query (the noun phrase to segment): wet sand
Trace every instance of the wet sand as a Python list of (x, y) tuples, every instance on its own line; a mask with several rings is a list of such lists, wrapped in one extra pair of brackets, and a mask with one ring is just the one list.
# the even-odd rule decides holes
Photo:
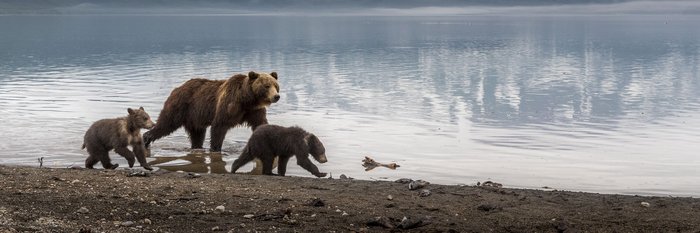
[[(511, 189), (487, 186), (461, 186), (429, 184), (416, 190), (409, 190), (408, 184), (386, 181), (367, 181), (344, 179), (325, 179), (294, 177), (278, 177), (234, 174), (202, 174), (161, 171), (140, 176), (128, 176), (133, 171), (119, 170), (114, 171), (0, 166), (0, 232), (21, 232), (26, 231), (49, 232), (63, 231), (122, 232), (205, 232), (211, 231), (250, 232), (323, 232), (402, 231), (425, 232), (694, 232), (700, 231), (700, 199), (677, 197), (654, 197), (598, 194), (577, 192)], [(423, 189), (429, 190), (430, 195), (421, 196)]]

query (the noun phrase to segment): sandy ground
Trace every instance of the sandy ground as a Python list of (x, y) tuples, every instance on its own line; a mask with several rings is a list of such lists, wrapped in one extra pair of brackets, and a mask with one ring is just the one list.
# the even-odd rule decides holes
[(237, 174), (202, 174), (174, 172), (137, 173), (125, 170), (110, 171), (100, 170), (16, 167), (0, 166), (0, 232), (206, 232), (213, 231), (236, 232), (354, 232), (399, 231), (428, 232), (700, 232), (700, 200), (692, 198), (609, 195), (574, 192), (511, 189), (488, 186), (454, 186), (430, 184), (415, 190), (409, 190), (409, 184), (386, 181), (366, 181), (342, 179), (261, 176)]

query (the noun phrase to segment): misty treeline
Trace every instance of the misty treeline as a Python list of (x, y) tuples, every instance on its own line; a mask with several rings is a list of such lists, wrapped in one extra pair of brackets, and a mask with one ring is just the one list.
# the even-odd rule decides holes
[(402, 8), (435, 7), (480, 6), (530, 6), (584, 4), (602, 4), (627, 2), (633, 0), (1, 0), (0, 5), (0, 10), (7, 12), (13, 10), (47, 10), (72, 7), (82, 5), (87, 5), (95, 7), (142, 8), (171, 8), (176, 7), (187, 8), (232, 7), (250, 9), (288, 8), (297, 9), (334, 8)]

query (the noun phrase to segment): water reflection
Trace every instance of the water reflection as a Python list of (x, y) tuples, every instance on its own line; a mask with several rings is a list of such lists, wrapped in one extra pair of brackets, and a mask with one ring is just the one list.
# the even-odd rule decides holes
[(209, 153), (202, 151), (194, 151), (184, 156), (160, 156), (156, 157), (151, 161), (148, 164), (163, 170), (178, 172), (179, 171), (203, 173), (219, 173), (217, 174), (227, 173), (226, 168), (226, 162), (222, 160), (222, 153)]
[[(252, 69), (279, 72), (283, 98), (269, 110), (270, 121), (282, 125), (299, 125), (320, 136), (329, 153), (329, 162), (319, 168), (358, 178), (395, 177), (423, 177), (437, 183), (473, 183), (486, 178), (517, 187), (541, 187), (623, 193), (700, 193), (691, 178), (700, 177), (698, 152), (700, 100), (700, 31), (697, 17), (632, 16), (519, 18), (507, 17), (422, 17), (418, 18), (384, 17), (107, 17), (75, 16), (67, 17), (1, 17), (0, 31), (8, 32), (0, 36), (0, 119), (6, 123), (0, 144), (0, 163), (33, 163), (39, 155), (61, 165), (84, 161), (85, 152), (79, 150), (84, 131), (94, 120), (125, 115), (126, 108), (142, 106), (155, 118), (172, 88), (193, 77), (223, 78)], [(201, 171), (218, 171), (236, 156), (188, 155), (167, 148), (187, 148), (187, 137), (181, 130), (155, 144), (153, 163), (176, 167), (192, 166)], [(364, 172), (360, 164), (365, 154), (384, 161), (399, 161), (400, 170)], [(237, 129), (228, 134), (225, 151), (236, 155), (250, 134), (250, 129)], [(306, 175), (302, 170), (290, 165), (290, 174)]]

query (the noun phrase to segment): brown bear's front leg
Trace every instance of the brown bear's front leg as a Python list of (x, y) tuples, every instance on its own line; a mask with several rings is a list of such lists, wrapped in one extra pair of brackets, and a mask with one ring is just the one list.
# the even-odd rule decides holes
[(308, 155), (300, 156), (298, 155), (296, 156), (297, 160), (297, 164), (301, 166), (303, 168), (310, 172), (314, 175), (318, 177), (325, 177), (327, 173), (321, 173), (315, 165), (309, 160)]
[(147, 163), (146, 158), (147, 149), (145, 147), (143, 143), (134, 143), (132, 145), (136, 159), (138, 160), (141, 166), (145, 169), (149, 170), (153, 170), (153, 168)]

